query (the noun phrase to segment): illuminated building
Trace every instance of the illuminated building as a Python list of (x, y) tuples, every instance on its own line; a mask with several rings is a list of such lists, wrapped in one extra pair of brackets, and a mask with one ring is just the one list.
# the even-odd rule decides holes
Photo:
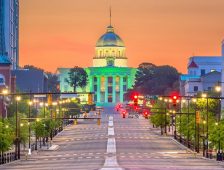
[[(95, 55), (93, 58), (93, 66), (85, 69), (88, 75), (88, 84), (86, 88), (82, 89), (77, 89), (77, 92), (94, 92), (94, 100), (97, 105), (106, 105), (115, 104), (119, 102), (124, 102), (124, 94), (127, 90), (133, 86), (135, 79), (136, 68), (131, 68), (127, 66), (127, 58), (125, 52), (126, 49), (124, 43), (120, 37), (114, 32), (114, 28), (110, 25), (107, 29), (106, 33), (101, 36), (97, 42), (95, 48)], [(70, 92), (74, 89), (65, 81), (69, 78), (68, 73), (71, 68), (58, 68), (59, 77), (60, 83), (60, 88), (61, 92)], [(87, 101), (83, 95), (82, 99)]]

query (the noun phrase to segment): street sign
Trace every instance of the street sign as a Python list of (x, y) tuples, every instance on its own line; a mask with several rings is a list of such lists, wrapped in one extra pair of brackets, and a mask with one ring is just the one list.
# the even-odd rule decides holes
[(199, 124), (200, 122), (200, 112), (198, 111), (196, 111), (196, 123)]

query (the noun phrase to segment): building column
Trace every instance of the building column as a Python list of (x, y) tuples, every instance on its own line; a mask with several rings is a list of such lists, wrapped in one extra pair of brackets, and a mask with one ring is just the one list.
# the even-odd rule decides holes
[(97, 103), (100, 103), (100, 88), (101, 80), (101, 76), (97, 76)]
[(108, 103), (108, 76), (105, 76), (105, 103)]
[[(89, 92), (93, 92), (94, 86), (93, 88), (94, 85), (93, 80), (93, 76), (89, 76)], [(88, 90), (87, 89), (87, 91), (88, 91)]]
[(113, 85), (111, 86), (113, 86), (112, 91), (112, 102), (115, 103), (116, 103), (116, 76), (113, 76), (113, 83), (112, 81)]
[(123, 89), (123, 76), (120, 76), (120, 83), (119, 81), (120, 87), (120, 101), (122, 104), (124, 100), (123, 99), (123, 94), (124, 96), (123, 92), (124, 94)]

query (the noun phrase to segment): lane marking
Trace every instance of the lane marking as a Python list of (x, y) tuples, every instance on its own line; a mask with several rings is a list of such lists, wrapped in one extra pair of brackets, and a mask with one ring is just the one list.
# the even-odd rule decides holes
[(108, 126), (112, 127), (113, 125), (113, 121), (109, 121)]
[(107, 157), (107, 159), (105, 161), (104, 165), (105, 167), (112, 166), (118, 166), (118, 165), (117, 161), (116, 156), (111, 156), (113, 157)]
[(114, 128), (112, 127), (108, 127), (108, 136), (114, 136)]
[(114, 131), (114, 127), (113, 118), (112, 116), (109, 116), (108, 129), (108, 134), (107, 149), (107, 153), (105, 154), (115, 154), (115, 156), (106, 156), (105, 161), (103, 168), (99, 169), (102, 170), (122, 170), (124, 169), (120, 168), (117, 162), (116, 151), (116, 143), (114, 135), (115, 135)]
[(115, 138), (108, 138), (107, 147), (107, 153), (116, 153), (116, 147)]

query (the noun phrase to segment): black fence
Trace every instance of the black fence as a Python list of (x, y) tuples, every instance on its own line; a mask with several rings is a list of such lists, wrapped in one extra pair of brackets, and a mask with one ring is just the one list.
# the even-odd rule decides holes
[(11, 162), (15, 160), (15, 153), (13, 152), (9, 152), (1, 154), (0, 155), (0, 165), (3, 164)]

